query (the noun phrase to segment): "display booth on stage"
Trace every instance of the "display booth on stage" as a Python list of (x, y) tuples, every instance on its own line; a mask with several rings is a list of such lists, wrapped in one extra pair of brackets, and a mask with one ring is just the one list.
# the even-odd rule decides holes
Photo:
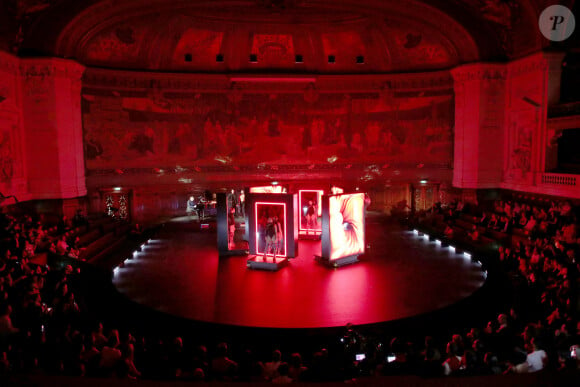
[(252, 257), (248, 261), (248, 267), (253, 269), (278, 270), (287, 264), (289, 258), (295, 257), (298, 253), (298, 214), (297, 195), (278, 193), (250, 193), (246, 200), (246, 210), (248, 217), (246, 227), (248, 231), (249, 252)]
[(240, 217), (235, 208), (231, 206), (227, 193), (217, 193), (217, 240), (219, 256), (245, 256), (249, 254), (247, 234), (244, 227), (247, 222), (247, 213), (244, 217)]
[(321, 255), (317, 257), (319, 261), (331, 267), (338, 267), (358, 262), (358, 257), (365, 252), (365, 216), (367, 200), (365, 193), (342, 193), (334, 195), (326, 195), (322, 197), (322, 222)]
[(319, 240), (321, 236), (322, 230), (321, 218), (322, 216), (322, 197), (324, 194), (324, 190), (304, 189), (298, 191), (299, 224), (299, 239), (314, 239)]

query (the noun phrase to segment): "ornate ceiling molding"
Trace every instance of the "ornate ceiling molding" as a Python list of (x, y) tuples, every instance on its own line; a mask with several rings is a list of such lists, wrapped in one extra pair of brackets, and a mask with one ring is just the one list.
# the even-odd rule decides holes
[[(419, 0), (409, 0), (404, 2), (369, 0), (361, 1), (347, 0), (335, 1), (325, 0), (291, 1), (292, 7), (288, 8), (288, 3), (281, 0), (270, 0), (265, 8), (263, 0), (258, 7), (255, 1), (240, 0), (218, 1), (201, 0), (195, 1), (176, 0), (170, 3), (160, 0), (129, 0), (121, 3), (108, 0), (98, 2), (76, 15), (61, 31), (53, 50), (58, 56), (79, 58), (81, 62), (91, 64), (91, 60), (87, 60), (87, 46), (94, 38), (116, 26), (130, 26), (132, 21), (148, 19), (152, 25), (168, 26), (173, 32), (160, 30), (156, 36), (140, 39), (136, 62), (120, 66), (121, 62), (112, 61), (112, 67), (125, 67), (131, 69), (152, 69), (166, 71), (177, 70), (168, 67), (167, 62), (150, 63), (162, 49), (165, 58), (173, 51), (179, 31), (185, 27), (176, 27), (180, 20), (187, 20), (186, 25), (211, 31), (220, 31), (225, 34), (231, 24), (242, 34), (265, 33), (296, 33), (300, 31), (308, 31), (307, 41), (321, 38), (314, 35), (336, 31), (359, 31), (363, 35), (369, 59), (372, 53), (387, 50), (386, 54), (377, 56), (374, 63), (369, 62), (367, 67), (351, 67), (356, 72), (396, 72), (409, 67), (404, 62), (393, 70), (383, 59), (389, 57), (389, 48), (385, 47), (394, 26), (409, 35), (435, 39), (431, 45), (438, 46), (450, 57), (434, 68), (448, 68), (457, 64), (479, 60), (480, 54), (476, 42), (465, 27), (442, 11)], [(412, 66), (413, 71), (433, 69), (433, 60), (427, 54), (416, 59), (416, 66)], [(333, 72), (322, 59), (312, 66), (312, 58), (310, 62), (311, 69), (320, 72)], [(370, 25), (376, 25), (375, 30), (388, 37), (383, 42), (371, 32), (364, 29)], [(284, 12), (273, 14), (262, 10), (277, 9), (284, 6)], [(410, 46), (398, 53), (405, 56), (412, 51)], [(223, 67), (216, 66), (215, 72), (223, 72)], [(313, 55), (326, 55), (314, 49)], [(105, 58), (99, 65), (105, 65), (110, 59)], [(337, 72), (345, 72), (343, 68)], [(239, 57), (244, 58), (245, 52)]]

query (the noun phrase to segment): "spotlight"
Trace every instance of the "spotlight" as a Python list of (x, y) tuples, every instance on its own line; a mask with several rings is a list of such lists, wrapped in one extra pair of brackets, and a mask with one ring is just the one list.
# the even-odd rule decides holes
[(328, 63), (330, 64), (334, 64), (336, 61), (335, 55), (329, 55), (328, 58)]
[(471, 254), (467, 252), (465, 252), (463, 253), (465, 257), (470, 258), (471, 258)]
[(421, 179), (423, 180), (420, 180), (420, 184), (427, 184), (428, 182), (429, 181), (425, 179)]
[(417, 229), (414, 229), (413, 231), (415, 235), (418, 235), (419, 233)]
[(249, 57), (249, 62), (252, 63), (257, 63), (258, 61), (257, 54), (250, 54)]
[(441, 245), (441, 241), (437, 239), (435, 241), (436, 244)]
[(455, 247), (450, 245), (449, 248), (454, 254), (456, 251)]
[(122, 188), (120, 187), (114, 187), (113, 190), (117, 192), (120, 191), (121, 191)]

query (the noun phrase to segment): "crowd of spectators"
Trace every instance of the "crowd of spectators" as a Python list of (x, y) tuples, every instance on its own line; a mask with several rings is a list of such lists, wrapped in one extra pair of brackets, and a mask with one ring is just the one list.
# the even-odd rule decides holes
[[(547, 368), (553, 370), (579, 368), (576, 345), (580, 344), (578, 318), (578, 246), (575, 209), (568, 203), (554, 203), (547, 209), (524, 204), (498, 201), (489, 212), (457, 202), (447, 207), (436, 206), (432, 215), (444, 216), (446, 223), (445, 234), (453, 240), (453, 221), (466, 213), (477, 214), (471, 233), (490, 227), (508, 233), (519, 228), (525, 237), (515, 244), (503, 244), (497, 252), (498, 265), (511, 277), (515, 290), (516, 298), (511, 309), (503, 312), (485, 326), (467, 328), (449, 337), (438, 336), (412, 342), (401, 337), (370, 340), (349, 325), (339, 347), (324, 346), (311, 353), (285, 353), (275, 349), (269, 358), (260, 358), (250, 349), (239, 350), (233, 356), (226, 342), (209, 347), (186, 341), (182, 337), (138, 336), (133, 332), (103, 326), (97, 319), (90, 318), (80, 292), (80, 272), (69, 265), (60, 269), (44, 264), (31, 263), (30, 259), (41, 250), (60, 256), (75, 257), (75, 226), (64, 218), (52, 229), (29, 215), (19, 220), (7, 215), (1, 216), (2, 256), (0, 260), (0, 373), (41, 373), (79, 376), (193, 380), (213, 380), (284, 383), (296, 381), (335, 381), (386, 375), (417, 375), (428, 377), (455, 375), (482, 375), (535, 372)], [(470, 236), (475, 243), (479, 237)]]
[[(534, 372), (547, 367), (553, 369), (578, 368), (576, 345), (580, 344), (578, 317), (578, 276), (580, 269), (577, 209), (568, 201), (545, 201), (537, 205), (514, 201), (497, 200), (486, 208), (482, 206), (468, 209), (460, 202), (453, 202), (445, 208), (436, 204), (427, 218), (431, 220), (438, 216), (443, 218), (444, 224), (442, 232), (451, 244), (457, 239), (457, 222), (463, 219), (462, 227), (467, 228), (465, 219), (473, 219), (473, 223), (465, 232), (462, 241), (477, 247), (483, 245), (482, 234), (488, 235), (492, 239), (489, 247), (497, 246), (497, 258), (502, 271), (508, 274), (514, 289), (514, 302), (511, 310), (499, 315), (496, 321), (490, 321), (487, 326), (472, 330), (464, 336), (457, 335), (447, 344), (444, 374), (494, 372)], [(494, 236), (501, 240), (493, 240)]]

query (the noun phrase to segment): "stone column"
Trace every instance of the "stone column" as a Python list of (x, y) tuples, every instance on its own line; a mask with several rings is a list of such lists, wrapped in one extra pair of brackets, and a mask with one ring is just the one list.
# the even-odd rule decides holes
[(43, 59), (23, 59), (20, 64), (21, 82), (23, 92), (22, 103), (24, 114), (24, 126), (25, 148), (28, 170), (28, 190), (32, 199), (67, 199), (86, 195), (81, 107), (80, 106), (81, 78), (85, 68), (74, 61), (51, 58)]
[(501, 182), (503, 157), (503, 129), (505, 105), (506, 71), (505, 65), (495, 64), (474, 64), (459, 67), (451, 71), (454, 79), (455, 103), (454, 158), (454, 165), (453, 186), (460, 188), (478, 189), (483, 188), (497, 188)]

